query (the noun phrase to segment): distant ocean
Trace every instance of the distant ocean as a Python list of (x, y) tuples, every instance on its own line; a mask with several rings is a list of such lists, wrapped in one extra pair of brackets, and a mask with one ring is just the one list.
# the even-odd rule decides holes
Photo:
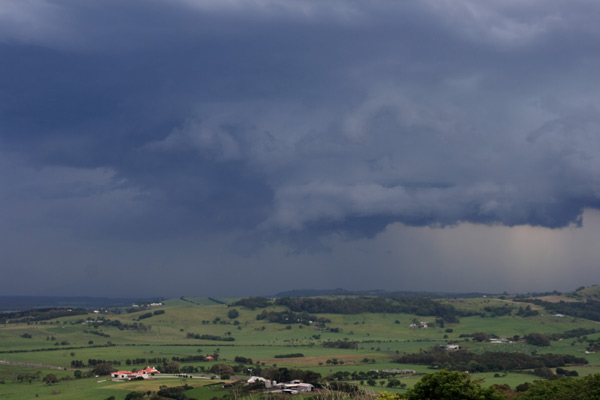
[(0, 296), (0, 312), (20, 311), (38, 308), (59, 307), (87, 308), (112, 307), (117, 307), (130, 305), (137, 302), (150, 301), (156, 299), (126, 298), (90, 297), (46, 296)]

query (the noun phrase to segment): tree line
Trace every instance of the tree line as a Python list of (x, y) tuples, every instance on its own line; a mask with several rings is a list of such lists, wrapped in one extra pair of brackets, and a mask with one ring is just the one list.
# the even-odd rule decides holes
[(360, 297), (349, 297), (333, 299), (316, 297), (312, 298), (299, 298), (286, 297), (273, 300), (261, 297), (253, 297), (242, 299), (231, 304), (231, 306), (240, 306), (249, 309), (264, 308), (275, 305), (287, 307), (290, 311), (298, 313), (319, 314), (327, 313), (334, 314), (384, 313), (406, 313), (424, 316), (434, 316), (442, 318), (447, 322), (456, 323), (459, 316), (468, 316), (477, 314), (469, 311), (459, 311), (449, 304), (445, 304), (428, 298), (418, 297), (373, 297), (364, 296)]
[(434, 399), (441, 400), (506, 400), (510, 399), (529, 400), (590, 400), (600, 398), (600, 374), (591, 375), (581, 378), (563, 378), (552, 380), (538, 380), (532, 383), (524, 383), (513, 389), (506, 385), (493, 385), (488, 388), (482, 387), (480, 381), (472, 380), (468, 373), (443, 370), (438, 372), (426, 375), (404, 394), (394, 394), (383, 392), (378, 395), (375, 400), (430, 400)]
[(61, 317), (68, 316), (87, 314), (88, 311), (82, 308), (42, 308), (38, 309), (22, 311), (0, 313), (0, 323), (18, 323), (40, 321), (53, 319)]
[(268, 312), (264, 309), (261, 313), (257, 314), (256, 319), (259, 320), (266, 320), (270, 322), (284, 324), (289, 324), (298, 323), (304, 325), (308, 325), (312, 323), (323, 324), (331, 322), (331, 320), (314, 315), (304, 312), (295, 313), (291, 311), (284, 311), (278, 312), (272, 311)]
[(531, 355), (515, 352), (492, 352), (474, 353), (466, 350), (452, 351), (448, 351), (439, 347), (433, 347), (427, 350), (423, 350), (418, 353), (403, 355), (393, 358), (393, 362), (408, 364), (418, 364), (453, 370), (475, 372), (488, 372), (509, 371), (540, 368), (545, 367), (551, 368), (562, 367), (571, 364), (589, 364), (586, 358), (563, 354), (539, 354)]
[(566, 302), (562, 301), (554, 303), (536, 299), (527, 298), (523, 299), (519, 298), (514, 301), (528, 302), (545, 308), (549, 312), (558, 314), (569, 315), (569, 316), (587, 319), (595, 321), (600, 321), (600, 301), (588, 299), (586, 302)]

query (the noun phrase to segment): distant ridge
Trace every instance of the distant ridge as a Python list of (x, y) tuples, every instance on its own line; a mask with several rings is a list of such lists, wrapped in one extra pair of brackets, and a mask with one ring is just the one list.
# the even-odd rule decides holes
[(441, 298), (470, 298), (477, 297), (498, 295), (498, 294), (478, 292), (457, 293), (445, 292), (408, 291), (393, 291), (375, 290), (351, 291), (341, 288), (334, 289), (300, 289), (281, 292), (271, 296), (276, 298), (287, 297), (307, 297), (330, 296), (370, 296), (393, 297), (418, 297)]
[(342, 288), (338, 288), (334, 289), (300, 289), (281, 292), (272, 297), (303, 297), (326, 296), (340, 295), (353, 296), (361, 295), (366, 296), (379, 296), (386, 292), (382, 290), (349, 291)]

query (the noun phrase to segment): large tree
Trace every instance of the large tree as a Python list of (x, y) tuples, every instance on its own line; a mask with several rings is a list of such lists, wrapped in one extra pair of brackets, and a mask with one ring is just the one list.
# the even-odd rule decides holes
[(442, 370), (435, 373), (426, 375), (411, 389), (407, 392), (407, 399), (412, 400), (501, 400), (505, 398), (490, 388), (484, 388), (476, 381), (472, 381), (468, 373), (453, 371)]
[(53, 374), (48, 374), (41, 380), (45, 383), (49, 385), (50, 385), (54, 384), (58, 382), (58, 378)]

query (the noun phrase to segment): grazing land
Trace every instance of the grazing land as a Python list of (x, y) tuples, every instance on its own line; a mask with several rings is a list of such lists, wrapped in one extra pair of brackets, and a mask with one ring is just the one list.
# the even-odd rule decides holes
[[(215, 299), (184, 297), (164, 301), (90, 308), (80, 305), (13, 311), (0, 314), (0, 397), (8, 399), (35, 398), (46, 399), (124, 399), (132, 392), (144, 392), (148, 397), (167, 387), (184, 387), (188, 398), (206, 399), (241, 396), (234, 390), (221, 388), (254, 375), (287, 378), (311, 371), (315, 386), (333, 387), (342, 383), (354, 385), (366, 395), (383, 391), (403, 394), (426, 374), (442, 368), (468, 372), (476, 379), (481, 379), (484, 386), (507, 385), (514, 389), (525, 382), (553, 378), (557, 373), (584, 376), (600, 373), (600, 322), (593, 306), (598, 300), (596, 286), (565, 294), (555, 293), (527, 296), (446, 297), (430, 298), (423, 296), (350, 295), (286, 298)], [(162, 372), (146, 380), (119, 381), (107, 374), (119, 370), (135, 371), (153, 365)]]

